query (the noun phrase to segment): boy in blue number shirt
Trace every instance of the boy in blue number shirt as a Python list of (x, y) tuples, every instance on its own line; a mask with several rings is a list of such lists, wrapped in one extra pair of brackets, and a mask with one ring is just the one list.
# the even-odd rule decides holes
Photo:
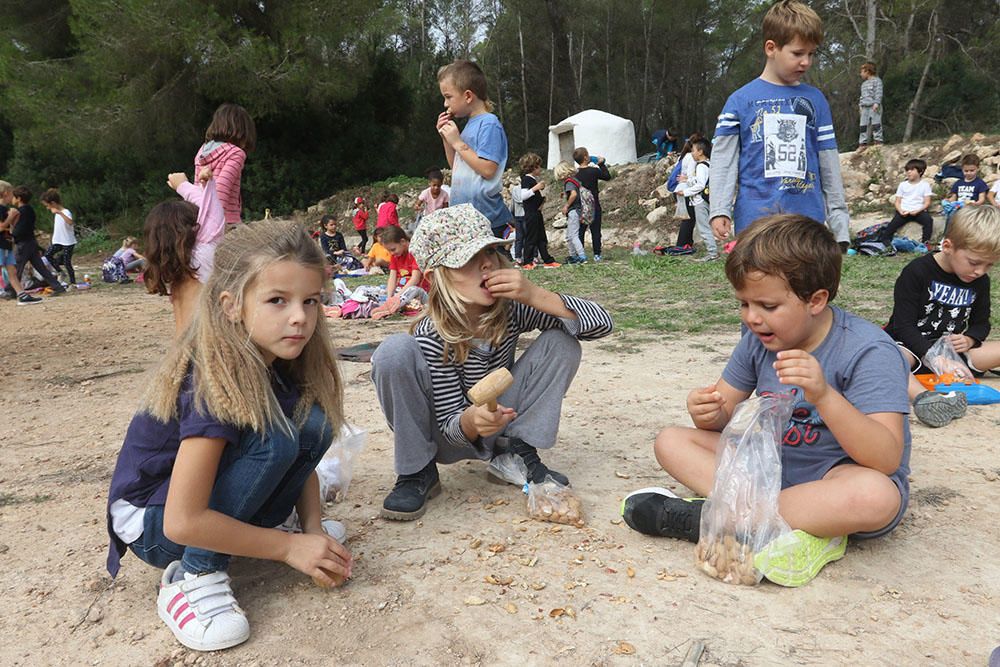
[(713, 233), (721, 240), (729, 237), (733, 224), (737, 234), (759, 217), (779, 213), (797, 213), (827, 223), (845, 253), (850, 240), (848, 216), (831, 111), (822, 91), (800, 81), (810, 67), (817, 47), (823, 40), (822, 21), (812, 9), (795, 0), (779, 0), (767, 13), (763, 21), (764, 49), (768, 61), (761, 75), (732, 94), (719, 115), (715, 133), (710, 180), (712, 187), (710, 214)]

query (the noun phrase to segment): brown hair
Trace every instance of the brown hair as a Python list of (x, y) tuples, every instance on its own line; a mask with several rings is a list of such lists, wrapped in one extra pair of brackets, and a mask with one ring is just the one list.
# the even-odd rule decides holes
[(20, 201), (23, 206), (29, 203), (32, 197), (31, 191), (25, 186), (15, 186), (12, 191), (12, 196)]
[(53, 204), (62, 205), (61, 197), (57, 188), (48, 188), (40, 197), (40, 201), (45, 204)]
[(925, 173), (927, 167), (926, 160), (915, 158), (911, 159), (905, 164), (904, 171), (911, 169), (916, 169), (921, 176)]
[(541, 166), (542, 162), (540, 156), (530, 152), (523, 155), (518, 161), (519, 169), (522, 175), (527, 175), (533, 172), (536, 168)]
[(861, 70), (868, 73), (873, 76), (877, 74), (877, 68), (875, 63), (871, 62), (866, 62), (861, 66)]
[(736, 290), (742, 288), (751, 273), (759, 272), (771, 276), (780, 276), (788, 283), (790, 290), (805, 302), (818, 290), (824, 289), (829, 292), (828, 301), (832, 301), (838, 291), (842, 262), (841, 250), (832, 233), (827, 227), (806, 216), (795, 214), (778, 214), (760, 218), (739, 234), (738, 241), (725, 263), (726, 277)]
[(460, 92), (470, 91), (485, 104), (488, 112), (492, 112), (493, 105), (489, 98), (487, 81), (484, 73), (480, 67), (472, 61), (460, 59), (442, 67), (438, 71), (437, 78), (438, 82), (448, 79), (458, 88)]
[(971, 153), (963, 156), (961, 162), (961, 166), (974, 166), (978, 168), (981, 164), (981, 160), (978, 155)]
[(1000, 258), (1000, 209), (992, 205), (985, 204), (977, 206), (966, 206), (959, 209), (951, 219), (945, 233), (945, 239), (949, 240), (955, 250), (963, 249), (995, 258)]
[(149, 294), (168, 295), (170, 286), (195, 278), (195, 272), (191, 265), (191, 254), (196, 241), (198, 208), (194, 205), (184, 201), (170, 200), (158, 204), (149, 212), (144, 224), (144, 246), (146, 250), (147, 266), (144, 275), (144, 283)]
[(246, 110), (240, 105), (228, 103), (224, 103), (215, 111), (211, 122), (205, 133), (205, 141), (218, 141), (232, 143), (247, 152), (253, 152), (256, 142), (256, 131), (254, 121)]
[(792, 41), (797, 37), (804, 41), (817, 46), (822, 44), (824, 35), (822, 21), (816, 12), (808, 6), (796, 0), (778, 0), (768, 11), (763, 20), (763, 35), (764, 41), (773, 41), (777, 47), (781, 48)]
[(578, 147), (573, 151), (572, 156), (574, 161), (578, 164), (582, 165), (589, 158), (589, 154), (588, 150), (584, 147)]
[(383, 245), (389, 243), (398, 243), (404, 241), (409, 241), (409, 237), (403, 229), (395, 225), (389, 225), (389, 226), (382, 228), (381, 241)]

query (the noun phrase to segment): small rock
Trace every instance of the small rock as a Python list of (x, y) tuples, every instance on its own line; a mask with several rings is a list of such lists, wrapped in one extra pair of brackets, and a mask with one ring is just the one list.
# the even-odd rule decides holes
[(91, 607), (87, 614), (86, 620), (92, 623), (96, 623), (100, 622), (103, 618), (103, 611), (99, 607), (95, 606)]

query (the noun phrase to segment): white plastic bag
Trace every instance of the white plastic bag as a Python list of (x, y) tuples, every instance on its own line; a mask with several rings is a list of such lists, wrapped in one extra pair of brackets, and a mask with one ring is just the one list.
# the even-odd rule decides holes
[(947, 334), (943, 335), (935, 342), (922, 359), (922, 363), (940, 377), (948, 375), (952, 376), (956, 382), (974, 382), (975, 378), (972, 372), (956, 351)]
[(729, 423), (720, 436), (715, 479), (711, 495), (704, 505), (701, 514), (700, 537), (696, 550), (696, 564), (706, 573), (727, 583), (754, 585), (760, 582), (762, 576), (753, 566), (754, 555), (773, 540), (791, 529), (778, 513), (778, 498), (781, 488), (781, 441), (794, 404), (788, 395), (750, 398), (738, 405)]
[(585, 525), (581, 502), (570, 487), (558, 483), (548, 475), (543, 483), (528, 483), (527, 478), (527, 468), (522, 458), (509, 452), (494, 457), (490, 463), (489, 468), (492, 473), (509, 482), (520, 486), (527, 497), (527, 511), (529, 516), (539, 520), (581, 527)]
[(363, 450), (367, 440), (367, 430), (345, 423), (342, 428), (340, 437), (333, 441), (324, 457), (317, 466), (316, 471), (319, 477), (320, 489), (320, 497), (323, 502), (340, 502), (347, 494), (353, 473), (353, 462), (359, 453)]

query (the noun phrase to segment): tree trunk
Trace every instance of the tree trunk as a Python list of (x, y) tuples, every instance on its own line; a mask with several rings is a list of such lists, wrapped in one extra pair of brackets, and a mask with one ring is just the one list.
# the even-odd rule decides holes
[(524, 143), (525, 147), (530, 146), (529, 134), (528, 99), (526, 80), (526, 69), (524, 47), (522, 25), (521, 16), (518, 12), (518, 36), (521, 62), (520, 63), (522, 90), (522, 96), (524, 123)]
[(550, 62), (549, 93), (548, 126), (553, 125), (553, 103), (554, 93), (555, 71), (556, 52), (555, 49), (555, 37), (554, 32), (550, 34), (550, 50), (551, 58)]
[(938, 36), (937, 33), (938, 22), (937, 15), (937, 9), (932, 11), (929, 21), (928, 30), (930, 34), (926, 60), (918, 86), (907, 112), (907, 120), (902, 141), (905, 143), (909, 142), (911, 137), (914, 123), (918, 110), (921, 96), (925, 86), (929, 71), (935, 55)]
[(612, 2), (607, 2), (606, 26), (605, 31), (605, 57), (606, 91), (606, 111), (612, 112), (611, 101), (611, 86), (610, 63), (610, 54), (611, 34), (610, 30)]
[(876, 25), (876, 13), (877, 7), (876, 0), (867, 0), (866, 13), (865, 57), (869, 61), (874, 62), (875, 55)]

